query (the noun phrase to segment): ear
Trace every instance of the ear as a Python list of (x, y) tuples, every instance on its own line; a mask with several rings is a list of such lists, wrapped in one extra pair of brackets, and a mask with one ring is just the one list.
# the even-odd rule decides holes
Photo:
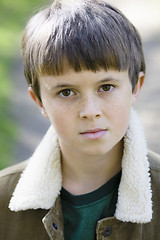
[(137, 83), (132, 93), (132, 105), (133, 105), (135, 101), (138, 97), (139, 95), (144, 82), (145, 76), (144, 72), (140, 72), (139, 74)]
[(36, 104), (40, 110), (40, 111), (45, 118), (49, 118), (48, 117), (47, 113), (41, 101), (38, 99), (33, 90), (31, 86), (30, 88), (29, 86), (28, 91), (32, 99)]

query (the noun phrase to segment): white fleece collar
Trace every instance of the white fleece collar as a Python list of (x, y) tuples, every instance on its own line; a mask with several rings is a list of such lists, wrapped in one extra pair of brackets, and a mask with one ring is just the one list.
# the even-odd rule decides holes
[[(122, 175), (119, 189), (117, 205), (115, 215), (116, 218), (122, 221), (138, 223), (143, 223), (150, 222), (152, 218), (151, 186), (149, 172), (149, 163), (147, 157), (147, 149), (142, 125), (140, 120), (135, 111), (132, 108), (129, 127), (124, 138), (124, 152), (122, 160)], [(17, 211), (31, 209), (50, 209), (54, 204), (60, 192), (62, 186), (62, 182), (60, 152), (56, 134), (51, 126), (39, 145), (31, 158), (18, 183), (9, 204), (10, 210)]]

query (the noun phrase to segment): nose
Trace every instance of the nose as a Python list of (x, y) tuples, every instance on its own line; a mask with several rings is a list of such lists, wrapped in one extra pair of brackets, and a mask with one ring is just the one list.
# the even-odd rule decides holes
[(83, 100), (80, 107), (80, 117), (81, 119), (85, 119), (92, 120), (96, 118), (100, 118), (102, 114), (101, 109), (100, 111), (98, 100), (96, 98), (89, 96), (91, 97), (87, 97), (84, 99)]

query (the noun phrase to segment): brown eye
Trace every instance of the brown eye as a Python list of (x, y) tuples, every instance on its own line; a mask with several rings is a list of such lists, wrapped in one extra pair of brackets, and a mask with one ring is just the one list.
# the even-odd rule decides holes
[(60, 96), (65, 98), (66, 96), (66, 98), (71, 96), (75, 94), (74, 93), (72, 90), (68, 89), (66, 89), (62, 90), (59, 94)]
[(109, 91), (113, 88), (113, 86), (108, 84), (104, 84), (106, 85), (102, 85), (100, 89), (100, 91), (108, 92)]

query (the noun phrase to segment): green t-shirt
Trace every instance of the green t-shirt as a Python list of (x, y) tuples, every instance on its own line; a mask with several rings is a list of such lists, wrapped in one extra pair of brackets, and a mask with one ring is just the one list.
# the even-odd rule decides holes
[(114, 215), (117, 201), (118, 193), (118, 189), (121, 176), (121, 172), (117, 174), (105, 184), (98, 189), (92, 192), (85, 194), (76, 196), (71, 194), (62, 188), (61, 194), (62, 208), (64, 220), (64, 230), (65, 240), (96, 240), (96, 226), (98, 221), (103, 218), (110, 217)]

